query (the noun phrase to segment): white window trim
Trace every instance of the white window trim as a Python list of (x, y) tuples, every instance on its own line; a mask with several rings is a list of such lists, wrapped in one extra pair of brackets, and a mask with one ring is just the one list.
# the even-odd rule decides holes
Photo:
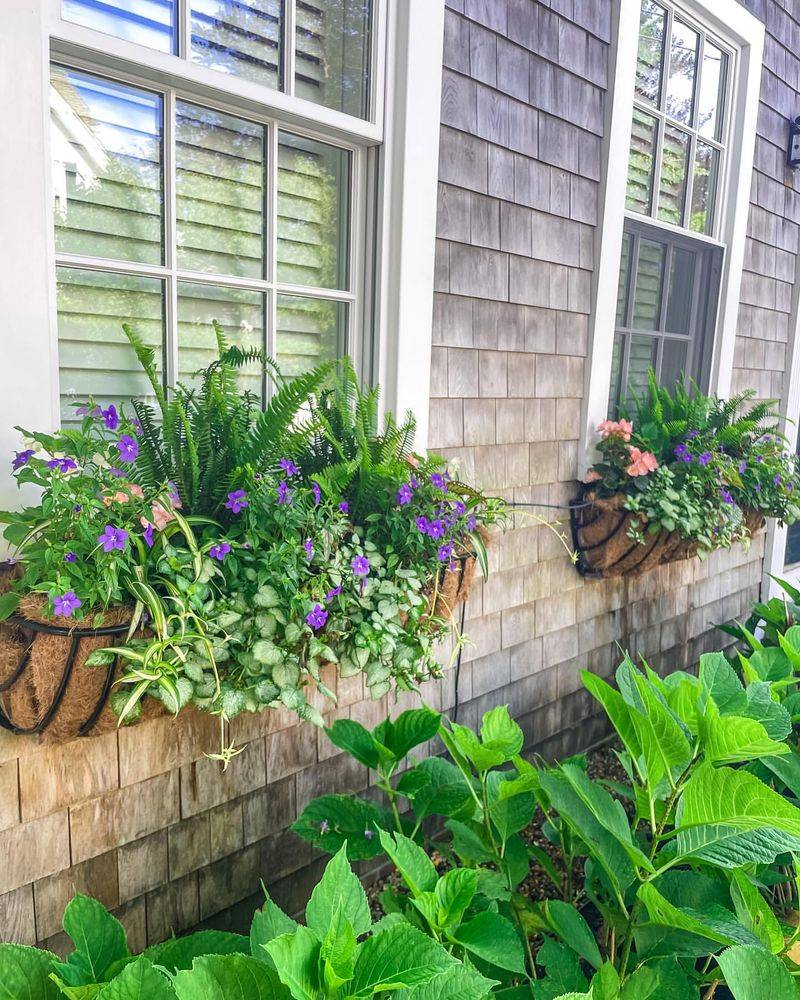
[[(619, 272), (626, 211), (625, 207), (640, 16), (640, 0), (620, 0), (615, 7), (614, 35), (616, 39), (609, 65), (610, 90), (608, 94), (602, 162), (602, 178), (595, 243), (595, 269), (593, 279), (593, 310), (590, 318), (589, 351), (583, 407), (579, 474), (584, 474), (596, 459), (596, 425), (607, 416)], [(764, 26), (736, 0), (677, 0), (677, 6), (706, 26), (737, 52), (730, 131), (727, 143), (720, 236), (725, 253), (713, 347), (709, 390), (723, 397), (729, 396), (735, 343), (750, 197), (765, 31)], [(668, 231), (687, 232), (631, 212), (631, 216)]]
[(364, 376), (382, 382), (385, 403), (397, 412), (412, 407), (418, 419), (418, 448), (426, 445), (429, 402), (440, 103), (445, 0), (376, 0), (372, 68), (374, 82), (370, 121), (363, 121), (268, 88), (210, 70), (173, 55), (161, 53), (59, 19), (59, 0), (28, 0), (7, 13), (0, 37), (0, 86), (5, 97), (0, 115), (5, 134), (13, 137), (14, 155), (0, 158), (0, 183), (6, 252), (0, 274), (0, 301), (4, 323), (0, 385), (0, 507), (17, 507), (22, 498), (7, 470), (14, 450), (21, 446), (14, 425), (46, 431), (58, 427), (58, 341), (55, 296), (55, 258), (49, 142), (49, 67), (51, 56), (80, 58), (163, 85), (190, 90), (194, 98), (277, 119), (284, 125), (357, 147), (359, 157), (373, 162), (375, 171), (363, 170), (365, 197), (352, 197), (364, 206), (354, 221), (352, 239), (365, 247), (368, 273), (362, 276), (364, 311), (354, 321), (370, 334), (357, 346)]

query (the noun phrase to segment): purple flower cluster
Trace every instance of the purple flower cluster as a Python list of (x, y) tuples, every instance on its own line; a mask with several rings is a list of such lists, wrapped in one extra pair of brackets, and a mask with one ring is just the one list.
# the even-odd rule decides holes
[(315, 631), (319, 631), (326, 623), (329, 615), (328, 611), (323, 608), (321, 604), (315, 603), (311, 612), (307, 614), (305, 619), (308, 625)]
[(227, 493), (227, 500), (225, 504), (226, 509), (230, 510), (233, 514), (237, 514), (250, 505), (248, 504), (246, 491), (243, 488)]
[(139, 446), (135, 438), (130, 435), (123, 434), (115, 444), (119, 452), (120, 461), (124, 463), (132, 463), (136, 461), (139, 451)]
[(53, 458), (46, 463), (48, 468), (64, 473), (76, 470), (77, 468), (77, 464), (72, 458), (66, 457), (60, 458)]
[(220, 562), (224, 561), (225, 557), (231, 552), (231, 545), (226, 541), (222, 541), (210, 547), (209, 552), (210, 557)]
[(115, 550), (124, 551), (126, 547), (128, 537), (128, 533), (125, 529), (119, 528), (109, 523), (105, 527), (104, 531), (97, 539), (98, 543), (102, 545), (104, 553), (109, 553)]
[(33, 449), (27, 449), (25, 450), (16, 452), (15, 457), (12, 461), (12, 470), (16, 471), (25, 466), (35, 454)]
[(299, 475), (300, 470), (291, 459), (284, 458), (279, 461), (279, 466), (286, 476), (291, 477)]
[(281, 480), (278, 486), (277, 494), (278, 505), (286, 505), (291, 504), (292, 492), (285, 480)]
[(74, 591), (71, 590), (53, 598), (54, 616), (71, 617), (74, 611), (81, 607), (82, 603), (77, 597)]
[(683, 443), (679, 443), (674, 449), (674, 456), (685, 463), (692, 463), (693, 457), (686, 445)]
[(315, 552), (313, 541), (311, 538), (307, 538), (303, 545), (307, 558), (310, 562), (313, 559)]

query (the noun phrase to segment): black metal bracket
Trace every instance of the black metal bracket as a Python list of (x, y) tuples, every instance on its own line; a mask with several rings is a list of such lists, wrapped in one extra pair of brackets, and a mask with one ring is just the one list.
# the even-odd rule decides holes
[[(14, 615), (7, 620), (21, 629), (28, 640), (19, 662), (8, 678), (0, 683), (0, 694), (9, 690), (20, 680), (29, 664), (30, 656), (37, 634), (57, 635), (70, 638), (70, 646), (53, 700), (36, 723), (26, 727), (16, 725), (5, 711), (0, 700), (0, 726), (17, 735), (30, 735), (40, 733), (46, 729), (62, 702), (73, 671), (75, 659), (81, 639), (87, 638), (128, 634), (130, 623), (89, 629), (68, 628), (30, 620), (19, 615)], [(86, 735), (96, 723), (107, 701), (115, 678), (116, 657), (108, 666), (101, 694), (93, 710), (78, 730), (78, 735)]]

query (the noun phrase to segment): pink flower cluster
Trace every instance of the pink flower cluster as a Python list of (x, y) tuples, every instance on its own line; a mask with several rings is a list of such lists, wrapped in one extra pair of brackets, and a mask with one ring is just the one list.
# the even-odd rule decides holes
[(633, 429), (632, 422), (625, 420), (613, 421), (606, 419), (599, 424), (597, 429), (603, 440), (612, 437), (619, 437), (625, 442), (630, 441)]
[[(597, 430), (603, 440), (616, 437), (626, 444), (630, 463), (626, 467), (627, 474), (632, 477), (644, 476), (657, 470), (659, 466), (656, 456), (651, 451), (644, 451), (628, 443), (632, 437), (633, 426), (630, 421), (623, 419), (616, 421), (605, 419), (598, 425)], [(598, 482), (602, 477), (598, 471), (593, 469), (588, 472), (585, 478), (586, 483)]]
[(633, 477), (646, 475), (658, 469), (659, 464), (654, 454), (650, 451), (644, 452), (638, 448), (633, 446), (628, 446), (629, 455), (631, 459), (631, 463), (627, 466), (626, 471), (628, 475)]

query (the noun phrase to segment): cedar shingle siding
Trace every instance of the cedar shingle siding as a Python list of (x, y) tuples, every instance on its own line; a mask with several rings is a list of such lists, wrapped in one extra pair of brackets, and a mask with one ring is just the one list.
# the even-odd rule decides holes
[[(431, 400), (431, 445), (458, 462), (465, 477), (515, 500), (560, 505), (574, 494), (591, 301), (612, 0), (447, 0)], [(0, 925), (3, 937), (61, 948), (61, 909), (75, 889), (89, 890), (120, 913), (134, 949), (199, 922), (251, 895), (262, 876), (279, 902), (294, 909), (306, 898), (321, 867), (308, 846), (283, 831), (310, 798), (328, 791), (367, 791), (368, 773), (330, 745), (325, 736), (282, 711), (236, 719), (231, 735), (250, 744), (224, 774), (202, 754), (217, 740), (217, 721), (190, 714), (175, 723), (163, 719), (56, 750), (0, 734)], [(637, 580), (583, 582), (555, 534), (521, 513), (491, 551), (492, 575), (470, 598), (459, 687), (460, 719), (471, 724), (491, 705), (509, 703), (529, 742), (547, 755), (565, 755), (604, 736), (603, 722), (579, 683), (581, 667), (609, 674), (618, 660), (617, 642), (664, 670), (690, 665), (723, 640), (711, 625), (742, 613), (759, 592), (763, 538), (752, 546), (658, 569)], [(763, 397), (781, 394), (798, 242), (800, 204), (784, 162), (787, 117), (800, 111), (800, 62), (795, 55), (800, 29), (789, 2), (746, 0), (768, 29), (733, 388), (753, 385)], [(338, 682), (339, 714), (375, 725), (389, 705), (366, 702), (359, 677)], [(454, 672), (425, 688), (426, 701), (445, 710), (454, 705)]]

